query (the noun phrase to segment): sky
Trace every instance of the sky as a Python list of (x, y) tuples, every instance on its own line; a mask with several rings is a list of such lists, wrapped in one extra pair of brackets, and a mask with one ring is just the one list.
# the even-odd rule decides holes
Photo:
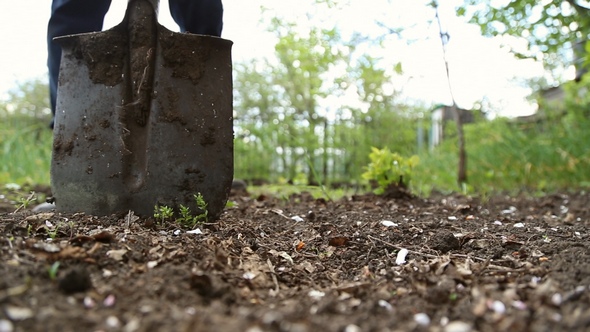
[[(374, 37), (384, 32), (374, 23), (378, 21), (388, 26), (396, 27), (403, 26), (407, 27), (404, 34), (411, 39), (411, 43), (390, 38), (381, 48), (366, 50), (373, 55), (382, 57), (386, 67), (401, 61), (404, 69), (403, 76), (394, 78), (394, 86), (403, 92), (403, 97), (409, 100), (420, 100), (426, 104), (451, 103), (446, 77), (438, 26), (427, 22), (434, 19), (434, 12), (423, 5), (425, 1), (409, 0), (344, 0), (348, 5), (325, 12), (317, 12), (322, 8), (312, 5), (313, 0), (224, 0), (224, 29), (222, 37), (234, 41), (232, 53), (234, 62), (273, 55), (275, 39), (259, 22), (262, 14), (260, 6), (264, 6), (279, 16), (303, 24), (322, 24), (326, 26), (338, 26), (344, 35), (357, 31)], [(451, 37), (447, 47), (447, 57), (449, 64), (453, 93), (459, 106), (467, 109), (482, 99), (487, 100), (492, 113), (508, 116), (526, 115), (534, 112), (535, 106), (525, 100), (531, 91), (515, 81), (513, 77), (528, 78), (542, 75), (542, 67), (534, 62), (514, 59), (502, 44), (503, 40), (480, 37), (478, 28), (453, 15), (453, 8), (463, 0), (448, 0), (442, 2), (441, 15), (444, 27)], [(3, 6), (0, 16), (0, 98), (18, 82), (47, 75), (46, 60), (46, 28), (50, 13), (51, 0), (0, 0)], [(113, 0), (110, 11), (105, 18), (105, 29), (118, 24), (123, 18), (127, 0)], [(172, 30), (178, 30), (170, 16), (166, 0), (161, 0), (159, 20), (161, 24)], [(312, 19), (308, 20), (305, 13), (312, 13)]]

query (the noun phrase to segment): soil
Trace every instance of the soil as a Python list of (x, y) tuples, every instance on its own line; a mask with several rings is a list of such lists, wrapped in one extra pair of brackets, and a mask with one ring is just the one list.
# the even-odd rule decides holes
[(138, 218), (132, 213), (102, 217), (79, 214), (40, 213), (6, 210), (0, 216), (0, 331), (407, 331), (590, 331), (590, 227), (589, 193), (581, 192), (535, 197), (496, 196), (485, 200), (454, 195), (422, 199), (410, 196), (392, 199), (369, 195), (355, 196), (329, 202), (304, 193), (281, 199), (267, 196), (232, 195), (233, 207), (227, 209), (217, 222), (206, 223), (191, 231), (172, 222), (162, 225), (150, 218)]

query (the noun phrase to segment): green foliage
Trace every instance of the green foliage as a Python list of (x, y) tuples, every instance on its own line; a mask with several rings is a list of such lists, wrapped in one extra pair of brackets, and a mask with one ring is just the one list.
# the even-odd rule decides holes
[(16, 210), (13, 212), (15, 213), (23, 209), (27, 209), (30, 205), (33, 202), (37, 201), (37, 196), (36, 198), (35, 192), (30, 192), (30, 194), (26, 197), (20, 196), (18, 199), (18, 206)]
[(471, 22), (477, 24), (485, 36), (507, 35), (525, 39), (528, 44), (528, 51), (514, 50), (516, 55), (523, 58), (533, 58), (543, 62), (550, 68), (566, 65), (571, 57), (571, 47), (581, 40), (585, 41), (590, 33), (590, 9), (585, 1), (572, 0), (564, 1), (553, 0), (549, 1), (525, 0), (494, 1), (490, 0), (464, 0), (464, 5), (456, 9), (458, 14), (469, 18)]
[[(179, 216), (176, 220), (176, 222), (185, 227), (191, 228), (200, 223), (208, 222), (208, 212), (207, 208), (208, 204), (205, 200), (201, 193), (198, 193), (193, 195), (197, 209), (196, 214), (193, 214), (189, 207), (180, 204), (178, 211)], [(162, 224), (174, 218), (175, 212), (173, 208), (165, 205), (156, 205), (154, 208), (154, 218), (158, 220)]]
[(56, 280), (60, 264), (60, 262), (59, 261), (55, 261), (47, 270), (48, 270), (48, 275), (51, 280)]
[(26, 183), (49, 184), (49, 170), (52, 147), (52, 132), (48, 127), (50, 120), (50, 114), (47, 84), (39, 79), (21, 84), (14, 89), (8, 92), (8, 98), (0, 101), (0, 183), (17, 183), (22, 185)]
[(383, 194), (386, 190), (392, 186), (396, 186), (405, 188), (409, 185), (412, 178), (414, 167), (418, 164), (419, 160), (418, 156), (414, 155), (408, 158), (402, 157), (400, 154), (391, 152), (388, 147), (381, 149), (373, 147), (369, 157), (371, 161), (366, 168), (366, 172), (362, 174), (363, 179), (368, 180), (376, 185), (375, 194)]
[(52, 241), (56, 239), (60, 226), (60, 224), (58, 223), (52, 228), (46, 228), (47, 233), (49, 237)]
[(160, 222), (162, 224), (169, 220), (173, 217), (174, 213), (173, 208), (163, 205), (156, 205), (154, 208), (154, 218)]
[[(548, 192), (590, 187), (590, 177), (587, 172), (590, 165), (590, 133), (587, 129), (590, 125), (590, 119), (581, 115), (570, 107), (569, 113), (564, 113), (532, 126), (525, 126), (513, 121), (500, 118), (492, 121), (466, 125), (465, 134), (470, 144), (466, 147), (469, 161), (470, 186), (466, 189), (468, 193), (489, 194), (502, 191), (537, 191)], [(421, 154), (421, 162), (414, 171), (413, 191), (426, 195), (433, 190), (446, 191), (463, 191), (455, 183), (454, 177), (456, 161), (455, 139), (448, 139), (433, 151)], [(580, 110), (589, 109), (577, 104)]]
[(195, 227), (197, 224), (207, 222), (208, 220), (208, 215), (207, 204), (203, 197), (201, 193), (198, 193), (193, 196), (198, 210), (197, 214), (195, 215), (192, 214), (189, 208), (183, 205), (180, 205), (180, 217), (176, 221), (182, 225), (186, 227), (191, 228)]
[(400, 62), (392, 68), (381, 68), (379, 59), (357, 50), (358, 45), (367, 41), (362, 36), (354, 35), (345, 40), (336, 27), (324, 28), (314, 27), (302, 32), (299, 26), (282, 19), (272, 18), (268, 28), (280, 39), (275, 48), (276, 61), (265, 59), (252, 60), (248, 63), (236, 64), (235, 85), (235, 177), (251, 180), (263, 179), (275, 182), (282, 177), (291, 182), (328, 186), (331, 182), (358, 181), (368, 158), (365, 152), (376, 142), (385, 146), (398, 146), (400, 153), (411, 154), (416, 152), (416, 131), (419, 109), (398, 102), (399, 93), (391, 85), (392, 76), (402, 74), (402, 66)]

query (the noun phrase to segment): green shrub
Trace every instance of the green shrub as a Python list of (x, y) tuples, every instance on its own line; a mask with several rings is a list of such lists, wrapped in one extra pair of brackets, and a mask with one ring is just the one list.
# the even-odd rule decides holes
[(366, 171), (362, 174), (362, 178), (369, 181), (372, 186), (376, 187), (374, 191), (377, 194), (383, 194), (392, 186), (407, 188), (412, 178), (413, 168), (418, 164), (419, 160), (418, 156), (414, 155), (408, 158), (406, 158), (397, 153), (393, 153), (387, 147), (380, 149), (373, 147), (371, 153), (369, 154), (370, 162), (365, 168)]

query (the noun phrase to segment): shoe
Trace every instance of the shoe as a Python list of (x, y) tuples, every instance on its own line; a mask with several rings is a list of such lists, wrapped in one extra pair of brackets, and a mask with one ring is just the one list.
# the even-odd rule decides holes
[(38, 213), (49, 212), (55, 210), (55, 204), (45, 202), (34, 207), (32, 210), (34, 213)]

